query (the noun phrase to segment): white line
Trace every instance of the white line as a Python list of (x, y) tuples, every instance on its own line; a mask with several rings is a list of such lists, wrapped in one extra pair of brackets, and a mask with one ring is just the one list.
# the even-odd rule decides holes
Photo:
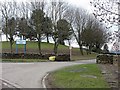
[(50, 74), (48, 73), (43, 77), (42, 82), (42, 84), (43, 88), (47, 88), (45, 84), (45, 81), (46, 77)]
[(9, 84), (6, 83), (2, 83), (7, 86)]
[(6, 87), (12, 88), (9, 86), (13, 86), (12, 87), (14, 86), (8, 84), (8, 83), (3, 82), (3, 85), (8, 86)]
[(17, 64), (21, 65), (30, 64), (36, 64), (32, 62), (29, 63), (27, 61), (26, 63), (24, 62), (19, 63), (17, 62), (13, 62), (9, 63), (5, 62), (5, 64), (12, 64), (16, 65)]
[(18, 85), (11, 82), (7, 80), (3, 79), (0, 78), (0, 80), (4, 81), (4, 84), (8, 84), (16, 88), (23, 88)]

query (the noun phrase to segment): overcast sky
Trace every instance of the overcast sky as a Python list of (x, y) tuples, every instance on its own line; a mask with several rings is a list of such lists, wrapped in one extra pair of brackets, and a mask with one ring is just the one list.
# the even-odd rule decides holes
[[(69, 3), (78, 7), (81, 7), (87, 9), (89, 11), (91, 11), (90, 1), (92, 0), (63, 0), (66, 1)], [(14, 1), (20, 2), (32, 1), (36, 1), (34, 0), (14, 0)], [(5, 1), (6, 2), (13, 1), (13, 0), (1, 0), (0, 1), (1, 2)], [(40, 0), (35, 0), (37, 1), (42, 1)], [(51, 0), (46, 0), (49, 1)]]
[[(86, 9), (89, 13), (92, 13), (92, 8), (90, 4), (91, 3), (89, 2), (93, 0), (60, 0), (63, 1), (68, 2), (70, 4), (74, 6), (79, 7)], [(29, 1), (27, 2), (38, 1), (43, 1), (41, 0), (0, 0), (0, 2), (9, 2), (13, 1), (20, 2), (24, 2)], [(47, 1), (52, 1), (50, 0), (44, 0)], [(1, 17), (1, 12), (0, 15)], [(56, 0), (56, 1), (57, 1), (58, 0)]]

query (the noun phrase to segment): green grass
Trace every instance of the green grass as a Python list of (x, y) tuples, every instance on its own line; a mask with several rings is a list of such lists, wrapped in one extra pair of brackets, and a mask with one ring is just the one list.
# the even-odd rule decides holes
[(83, 56), (81, 55), (72, 55), (72, 60), (86, 60), (91, 59), (95, 59), (98, 54), (94, 53), (90, 54), (87, 55), (84, 51), (84, 55)]
[[(38, 43), (34, 41), (27, 41), (26, 46), (28, 49), (38, 49)], [(53, 49), (54, 48), (54, 44), (50, 43), (42, 42), (41, 44), (41, 48), (44, 49)], [(4, 41), (3, 43), (2, 41), (2, 49), (10, 49), (10, 45), (9, 42)], [(68, 47), (63, 45), (59, 45), (59, 49), (67, 49)], [(18, 45), (18, 48), (23, 48), (25, 46), (23, 45)], [(13, 44), (13, 49), (17, 48), (16, 47), (15, 41)]]
[[(96, 55), (98, 54), (94, 53), (87, 55), (85, 50), (83, 53), (84, 53), (83, 57), (80, 53), (79, 48), (73, 48), (72, 51), (72, 60), (85, 60), (92, 59), (96, 58)], [(38, 48), (38, 43), (34, 41), (27, 41), (26, 48), (27, 49), (27, 53), (39, 53)], [(42, 42), (41, 45), (42, 52), (43, 54), (48, 53), (53, 53), (54, 45), (55, 44)], [(62, 53), (66, 54), (69, 54), (69, 47), (68, 46), (60, 45), (59, 44), (58, 50), (58, 54), (64, 54)], [(10, 46), (9, 42), (2, 42), (2, 51), (3, 53), (7, 52), (8, 53), (9, 52), (10, 54)], [(25, 45), (18, 45), (18, 52), (23, 53), (24, 51), (23, 52), (24, 46)], [(13, 52), (15, 53), (16, 52), (15, 48), (16, 50), (16, 45), (14, 41), (13, 48)]]
[(3, 62), (47, 62), (49, 60), (43, 59), (2, 59), (0, 62), (2, 61)]
[[(54, 85), (55, 87), (62, 88), (109, 88), (109, 85), (108, 84), (103, 77), (99, 68), (96, 64), (87, 64), (85, 65), (79, 65), (67, 67), (56, 71), (51, 73), (52, 83), (51, 81), (52, 85)], [(90, 76), (91, 76), (91, 75), (97, 78), (93, 78), (89, 77)], [(88, 77), (85, 75), (90, 75), (88, 76)]]

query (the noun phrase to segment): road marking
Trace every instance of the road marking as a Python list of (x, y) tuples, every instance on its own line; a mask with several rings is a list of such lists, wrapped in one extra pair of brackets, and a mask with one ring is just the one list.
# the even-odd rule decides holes
[(25, 63), (7, 63), (10, 64), (21, 64), (19, 65), (24, 64), (22, 65), (27, 64), (36, 64), (31, 62), (30, 63), (26, 62), (27, 63), (23, 62)]
[(8, 86), (8, 84), (4, 82), (3, 84), (7, 86)]
[(46, 77), (50, 74), (48, 73), (43, 77), (42, 82), (43, 89), (44, 88), (47, 90), (47, 88), (45, 84), (45, 81)]
[(8, 88), (12, 88), (14, 86), (11, 86), (7, 83), (3, 82), (2, 84), (8, 87)]
[(18, 88), (22, 88), (22, 87), (16, 84), (9, 81), (2, 78), (0, 78), (0, 80), (4, 82), (3, 84), (7, 86), (11, 85), (13, 87)]

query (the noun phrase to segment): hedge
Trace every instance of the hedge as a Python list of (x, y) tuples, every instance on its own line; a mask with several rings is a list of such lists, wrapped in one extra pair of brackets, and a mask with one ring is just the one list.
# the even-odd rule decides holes
[(55, 60), (58, 61), (70, 61), (70, 55), (68, 54), (57, 54), (59, 55), (51, 54), (45, 54), (39, 55), (41, 54), (37, 54), (25, 53), (27, 54), (21, 53), (18, 54), (14, 53), (10, 54), (12, 53), (3, 53), (1, 54), (0, 54), (2, 57), (2, 59), (49, 59), (50, 56), (55, 56), (56, 57)]

